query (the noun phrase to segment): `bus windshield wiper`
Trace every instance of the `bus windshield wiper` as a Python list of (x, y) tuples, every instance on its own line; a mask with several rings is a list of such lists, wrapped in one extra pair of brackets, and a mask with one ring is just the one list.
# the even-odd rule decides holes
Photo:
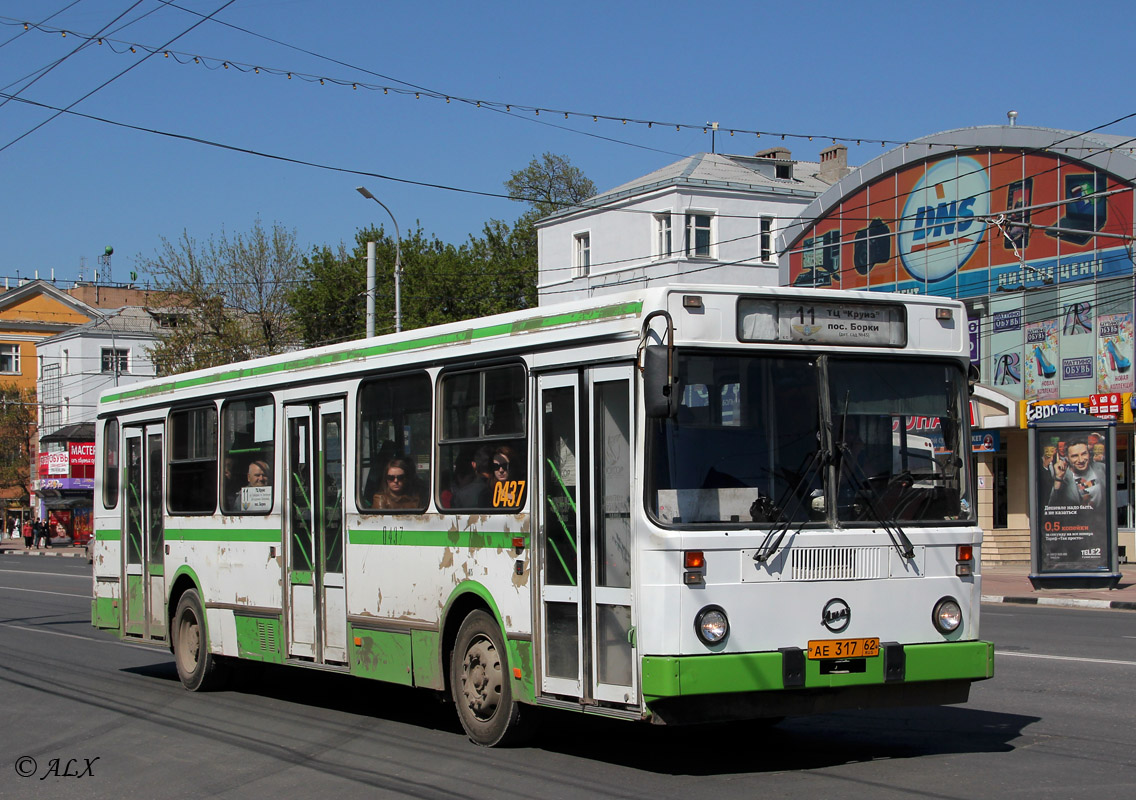
[[(802, 505), (804, 492), (819, 467), (829, 461), (824, 450), (818, 446), (808, 464), (800, 474), (796, 483), (786, 487), (781, 499), (787, 499), (791, 493), (793, 505), (780, 512), (780, 520), (767, 534), (753, 556), (754, 561), (761, 563), (767, 562), (778, 550), (789, 530), (792, 520)], [(797, 533), (802, 528), (807, 516), (798, 523), (792, 532)], [(780, 502), (774, 508), (779, 509), (783, 507)]]
[[(851, 463), (853, 471), (854, 488), (862, 492), (865, 503), (873, 519), (883, 527), (900, 556), (906, 559), (913, 559), (915, 554), (912, 543), (896, 519), (885, 514), (877, 505), (867, 476), (855, 458), (849, 457), (849, 449), (847, 443), (843, 441), (837, 446), (840, 453), (840, 469), (843, 470), (846, 462)], [(889, 485), (898, 479), (911, 478), (910, 473), (902, 473), (889, 480)]]

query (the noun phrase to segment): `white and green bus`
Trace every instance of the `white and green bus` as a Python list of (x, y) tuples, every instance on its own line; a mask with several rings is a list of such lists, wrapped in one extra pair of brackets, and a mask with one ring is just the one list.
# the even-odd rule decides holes
[(966, 316), (960, 303), (939, 298), (830, 291), (671, 286), (344, 343), (134, 384), (103, 394), (98, 411), (92, 622), (124, 639), (171, 648), (182, 683), (191, 690), (214, 688), (239, 659), (321, 669), (447, 693), (470, 739), (485, 746), (517, 740), (534, 705), (664, 724), (778, 717), (848, 708), (965, 702), (971, 683), (993, 675), (993, 646), (979, 639), (980, 545), (970, 464)]

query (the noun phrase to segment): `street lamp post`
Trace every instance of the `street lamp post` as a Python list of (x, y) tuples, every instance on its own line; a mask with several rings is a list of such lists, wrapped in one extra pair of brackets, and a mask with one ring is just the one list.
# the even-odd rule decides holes
[[(401, 332), (401, 303), (400, 288), (401, 278), (400, 235), (397, 221), (389, 208), (376, 197), (366, 187), (360, 186), (356, 189), (362, 196), (378, 203), (390, 216), (394, 225), (396, 234), (396, 250), (394, 274), (395, 284), (395, 324), (396, 332)], [(368, 243), (366, 334), (368, 338), (374, 336), (375, 298), (375, 260), (373, 243)]]

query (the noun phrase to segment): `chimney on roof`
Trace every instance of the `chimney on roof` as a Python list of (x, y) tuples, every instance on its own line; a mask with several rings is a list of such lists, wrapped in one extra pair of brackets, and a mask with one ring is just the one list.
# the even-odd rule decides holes
[(830, 184), (834, 184), (852, 171), (847, 164), (847, 146), (840, 144), (835, 144), (820, 151), (820, 168), (816, 176), (821, 180)]
[(756, 153), (756, 157), (781, 160), (791, 160), (791, 151), (787, 148), (783, 146), (779, 146), (760, 151)]

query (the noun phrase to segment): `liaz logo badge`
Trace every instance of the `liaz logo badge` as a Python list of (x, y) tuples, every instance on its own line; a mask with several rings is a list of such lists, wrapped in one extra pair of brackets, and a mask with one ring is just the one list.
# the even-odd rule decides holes
[(824, 606), (821, 623), (824, 627), (833, 633), (841, 633), (849, 626), (851, 617), (850, 607), (843, 599), (833, 598)]
[(899, 225), (898, 244), (900, 256), (908, 273), (917, 280), (938, 281), (953, 276), (973, 255), (982, 239), (986, 229), (985, 217), (990, 214), (989, 179), (985, 168), (976, 160), (968, 156), (941, 161), (928, 168), (908, 196)]

